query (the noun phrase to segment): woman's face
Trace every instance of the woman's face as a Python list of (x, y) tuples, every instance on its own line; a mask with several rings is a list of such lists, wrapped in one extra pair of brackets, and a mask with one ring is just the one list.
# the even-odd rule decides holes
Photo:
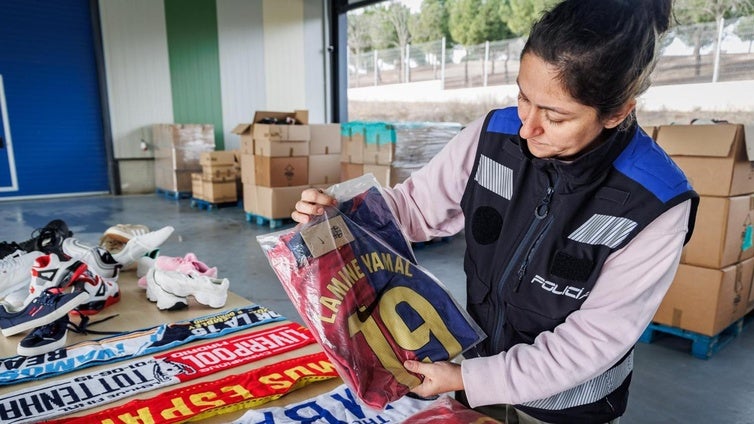
[(540, 158), (572, 159), (596, 140), (606, 126), (599, 120), (596, 109), (579, 103), (565, 91), (557, 76), (555, 68), (532, 53), (526, 53), (522, 58), (517, 82), (519, 87), (518, 104), (518, 113), (522, 123), (519, 136), (527, 140), (528, 149), (533, 156)]

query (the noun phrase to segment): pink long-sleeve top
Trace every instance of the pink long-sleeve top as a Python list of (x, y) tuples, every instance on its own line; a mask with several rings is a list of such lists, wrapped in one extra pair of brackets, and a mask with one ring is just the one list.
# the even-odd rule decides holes
[[(690, 201), (686, 201), (666, 211), (637, 235), (628, 245), (612, 254), (606, 261), (594, 288), (580, 309), (569, 315), (566, 321), (550, 332), (542, 332), (531, 345), (520, 344), (494, 356), (466, 359), (461, 362), (463, 382), (467, 398), (472, 407), (493, 404), (518, 404), (545, 398), (579, 385), (601, 374), (613, 365), (631, 349), (653, 317), (672, 281), (680, 259), (690, 211)], [(428, 164), (402, 183), (384, 190), (388, 202), (393, 208), (403, 229), (412, 242), (456, 234), (464, 228), (464, 218), (460, 202), (471, 172), (484, 119), (480, 118), (467, 126), (444, 147)]]

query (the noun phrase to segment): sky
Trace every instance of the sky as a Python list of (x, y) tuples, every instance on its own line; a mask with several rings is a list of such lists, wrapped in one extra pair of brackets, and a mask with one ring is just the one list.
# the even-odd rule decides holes
[(401, 3), (409, 7), (412, 13), (419, 13), (422, 1), (423, 0), (400, 0), (400, 4)]

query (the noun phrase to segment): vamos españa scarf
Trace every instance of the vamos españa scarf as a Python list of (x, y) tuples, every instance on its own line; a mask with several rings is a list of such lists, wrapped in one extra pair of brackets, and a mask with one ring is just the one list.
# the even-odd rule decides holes
[(47, 353), (30, 357), (18, 356), (0, 359), (0, 385), (14, 384), (30, 380), (36, 380), (62, 374), (92, 366), (124, 360), (167, 350), (194, 340), (216, 338), (234, 332), (286, 319), (268, 308), (253, 304), (248, 306), (180, 322), (160, 325), (148, 329), (130, 332), (93, 341), (82, 342)]
[(163, 388), (209, 375), (219, 370), (244, 365), (268, 357), (284, 353), (314, 343), (309, 331), (298, 324), (290, 323), (210, 342), (182, 350), (170, 352), (124, 363), (117, 367), (96, 370), (87, 374), (55, 381), (5, 394), (0, 399), (0, 421), (4, 424), (37, 422), (108, 403), (139, 393)]
[[(403, 366), (404, 360), (447, 361), (478, 343), (485, 335), (435, 277), (393, 249), (385, 240), (398, 241), (403, 239), (399, 229), (384, 222), (393, 218), (379, 191), (368, 190), (349, 202), (342, 202), (338, 209), (326, 206), (326, 213), (309, 224), (292, 229), (258, 237), (264, 252), (291, 300), (319, 343), (330, 358), (344, 381), (364, 403), (379, 409), (407, 394), (414, 387), (420, 384), (420, 376), (408, 372)], [(378, 231), (371, 231), (366, 225), (376, 226)], [(352, 220), (351, 216), (358, 217), (362, 225)]]
[[(428, 407), (433, 401), (421, 400), (406, 396), (386, 405), (383, 411), (375, 410), (360, 402), (346, 385), (342, 385), (329, 392), (311, 399), (283, 407), (270, 408), (248, 411), (241, 417), (233, 422), (233, 424), (307, 424), (311, 423), (364, 424), (370, 423), (379, 424), (386, 424), (401, 423), (409, 416)], [(439, 424), (444, 421), (435, 421)]]
[(47, 424), (141, 424), (152, 423), (169, 424), (181, 422), (192, 418), (200, 419), (244, 409), (253, 408), (277, 399), (290, 392), (312, 383), (337, 377), (336, 371), (323, 352), (293, 358), (214, 381), (195, 384), (190, 386), (163, 392), (159, 396), (131, 401), (126, 404), (88, 415), (49, 422)]

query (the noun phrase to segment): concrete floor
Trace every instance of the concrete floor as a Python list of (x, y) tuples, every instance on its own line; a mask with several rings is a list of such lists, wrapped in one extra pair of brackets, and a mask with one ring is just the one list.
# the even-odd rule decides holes
[[(27, 201), (0, 201), (0, 240), (22, 241), (27, 239), (33, 230), (56, 218), (64, 219), (77, 239), (95, 245), (106, 227), (119, 223), (145, 224), (154, 230), (170, 224), (176, 231), (161, 248), (161, 255), (181, 256), (191, 251), (210, 266), (217, 266), (220, 276), (230, 279), (232, 291), (254, 302), (271, 308), (293, 321), (302, 322), (257, 244), (256, 236), (271, 232), (269, 228), (246, 222), (243, 209), (233, 207), (210, 211), (191, 208), (188, 198), (178, 201), (152, 194), (133, 196), (107, 196)], [(754, 423), (754, 326), (750, 326), (709, 360), (696, 359), (690, 355), (690, 341), (668, 336), (650, 344), (638, 343), (636, 350), (636, 362), (628, 410), (621, 424), (682, 423)], [(460, 235), (447, 241), (431, 244), (415, 250), (419, 263), (440, 279), (461, 303), (465, 303), (464, 276), (462, 270), (462, 258), (465, 243)]]

